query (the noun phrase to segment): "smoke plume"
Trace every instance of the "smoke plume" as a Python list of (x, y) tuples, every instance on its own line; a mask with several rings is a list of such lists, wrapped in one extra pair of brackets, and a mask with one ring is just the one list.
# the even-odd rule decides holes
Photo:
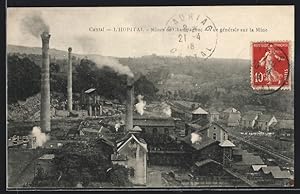
[(140, 95), (138, 95), (137, 98), (138, 102), (135, 106), (137, 111), (140, 115), (143, 115), (145, 106), (146, 106), (146, 101), (143, 100), (144, 96)]
[(164, 102), (162, 104), (162, 109), (163, 113), (169, 117), (171, 117), (172, 112), (170, 106)]
[(97, 67), (101, 69), (102, 68), (105, 66), (109, 67), (119, 74), (122, 75), (126, 75), (130, 77), (134, 77), (133, 73), (132, 72), (128, 66), (122, 64), (116, 59), (112, 57), (107, 57), (99, 55), (95, 55), (94, 53), (96, 53), (101, 49), (99, 44), (97, 44), (97, 40), (91, 37), (87, 36), (80, 36), (76, 38), (75, 39), (80, 46), (82, 50), (83, 51), (89, 54), (88, 57), (91, 60), (96, 63)]
[(50, 139), (50, 138), (51, 137), (46, 134), (42, 132), (40, 127), (34, 126), (36, 127), (33, 127), (31, 134), (34, 137), (36, 137), (36, 141), (37, 147), (42, 147), (44, 143)]
[(99, 69), (103, 68), (105, 66), (109, 67), (114, 70), (114, 71), (120, 75), (126, 75), (130, 77), (134, 77), (134, 75), (128, 66), (126, 66), (120, 63), (119, 62), (117, 59), (110, 57), (100, 56), (93, 56), (89, 58), (93, 61), (94, 61)]
[(122, 124), (119, 123), (115, 124), (115, 129), (117, 133), (119, 129), (121, 125)]
[(192, 144), (196, 143), (201, 141), (202, 139), (200, 135), (196, 133), (191, 133), (191, 140)]
[(37, 14), (33, 15), (27, 16), (26, 17), (22, 19), (22, 30), (26, 32), (28, 32), (32, 35), (37, 38), (39, 38), (42, 33), (45, 32), (49, 33), (50, 29), (48, 24), (45, 22), (41, 16), (41, 14)]

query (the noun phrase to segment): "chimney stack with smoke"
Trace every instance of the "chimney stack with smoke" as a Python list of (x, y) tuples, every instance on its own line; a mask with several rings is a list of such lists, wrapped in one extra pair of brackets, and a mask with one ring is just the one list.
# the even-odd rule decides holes
[(51, 131), (50, 120), (50, 83), (49, 76), (50, 78), (49, 71), (49, 43), (50, 35), (48, 32), (44, 32), (41, 34), (42, 44), (42, 69), (41, 74), (42, 72), (41, 79), (41, 100), (40, 121), (40, 125), (43, 132), (49, 132)]
[(127, 81), (126, 98), (126, 131), (132, 130), (133, 126), (133, 109), (134, 91), (134, 85), (133, 78), (129, 78), (128, 76)]
[(72, 112), (72, 57), (71, 55), (72, 49), (70, 46), (68, 49), (68, 72), (67, 89), (67, 96), (68, 102), (67, 107), (68, 105), (68, 111), (71, 112)]

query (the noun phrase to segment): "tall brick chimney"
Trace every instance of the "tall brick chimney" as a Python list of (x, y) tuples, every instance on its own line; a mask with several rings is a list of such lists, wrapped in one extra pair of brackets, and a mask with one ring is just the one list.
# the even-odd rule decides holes
[(49, 66), (49, 62), (50, 64), (49, 57), (49, 43), (50, 35), (48, 32), (44, 32), (41, 34), (42, 44), (42, 59), (41, 80), (41, 99), (40, 104), (41, 102), (40, 113), (40, 125), (43, 132), (49, 132), (51, 131), (50, 118), (50, 82), (49, 77), (50, 79)]
[(127, 80), (126, 93), (126, 131), (128, 131), (133, 129), (133, 110), (134, 92), (134, 86), (133, 79), (128, 78)]
[(72, 112), (72, 57), (71, 55), (72, 49), (70, 46), (68, 49), (68, 69), (67, 73), (68, 71), (67, 86), (67, 99), (68, 105), (67, 103), (68, 111), (71, 112)]

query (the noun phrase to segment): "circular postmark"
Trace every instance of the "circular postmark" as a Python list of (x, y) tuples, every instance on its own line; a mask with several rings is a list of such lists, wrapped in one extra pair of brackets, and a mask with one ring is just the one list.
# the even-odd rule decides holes
[(190, 56), (200, 58), (207, 59), (212, 56), (215, 50), (217, 45), (218, 35), (218, 31), (214, 23), (211, 18), (207, 16), (202, 14), (190, 13), (177, 14), (173, 16), (167, 21), (165, 29), (164, 40), (168, 46), (169, 50), (169, 54), (175, 56)]
[[(286, 41), (273, 41), (271, 42), (265, 41), (261, 42), (256, 42), (252, 43), (252, 53), (251, 76), (251, 87), (257, 90), (255, 93), (257, 95), (268, 95), (272, 94), (281, 90), (291, 90), (291, 66), (289, 57), (290, 53), (290, 42)], [(253, 47), (261, 47), (258, 49)]]

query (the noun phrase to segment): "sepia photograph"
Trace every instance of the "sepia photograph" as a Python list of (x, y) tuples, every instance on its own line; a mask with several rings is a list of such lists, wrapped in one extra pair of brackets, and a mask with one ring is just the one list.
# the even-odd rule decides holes
[(294, 188), (294, 182), (294, 28), (294, 6), (275, 5), (271, 6), (165, 6), (115, 7), (7, 7), (7, 38), (6, 85), (7, 89), (6, 146), (6, 190), (54, 190), (155, 189), (252, 188)]

